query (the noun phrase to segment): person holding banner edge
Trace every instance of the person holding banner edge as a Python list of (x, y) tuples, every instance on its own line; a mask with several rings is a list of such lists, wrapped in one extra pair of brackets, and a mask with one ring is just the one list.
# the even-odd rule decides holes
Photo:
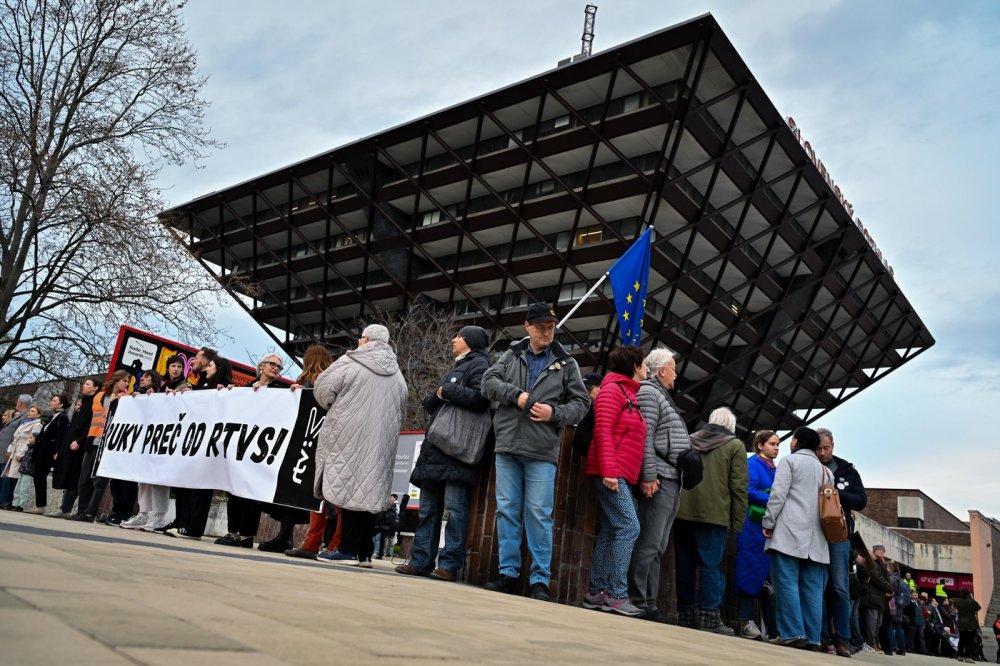
[[(175, 492), (176, 498), (176, 526), (165, 530), (165, 534), (173, 537), (200, 540), (203, 535), (211, 505), (213, 489), (196, 489), (176, 488)], [(232, 371), (229, 361), (213, 352), (214, 358), (205, 354), (206, 362), (194, 390), (224, 389), (232, 382)], [(198, 354), (202, 356), (203, 348)]]
[[(329, 507), (324, 504), (315, 512), (310, 512), (309, 528), (301, 546), (297, 548), (290, 548), (283, 551), (286, 556), (304, 559), (316, 560), (321, 548), (325, 531), (327, 526), (327, 511)], [(308, 346), (303, 356), (303, 370), (291, 388), (293, 391), (299, 388), (313, 388), (317, 377), (332, 364), (333, 360), (327, 348), (319, 343)]]
[(94, 476), (94, 468), (106, 425), (107, 415), (113, 401), (124, 395), (129, 395), (129, 385), (131, 378), (128, 372), (120, 370), (113, 373), (104, 384), (101, 391), (96, 394), (92, 401), (92, 416), (87, 435), (86, 450), (84, 455), (79, 483), (78, 497), (79, 501), (78, 513), (70, 517), (69, 520), (85, 522), (93, 522), (109, 482), (107, 478)]
[[(214, 540), (215, 544), (235, 547), (252, 548), (259, 526), (261, 514), (261, 504), (255, 500), (246, 499), (230, 493), (227, 503), (227, 534)], [(268, 353), (257, 364), (257, 379), (252, 385), (254, 391), (263, 388), (286, 387), (273, 381), (279, 378), (283, 367), (281, 359), (276, 354)], [(259, 550), (276, 552), (286, 549), (284, 545), (280, 548), (264, 548), (266, 542), (259, 544)], [(274, 541), (283, 544), (288, 540), (279, 535)], [(284, 531), (284, 522), (281, 529)]]

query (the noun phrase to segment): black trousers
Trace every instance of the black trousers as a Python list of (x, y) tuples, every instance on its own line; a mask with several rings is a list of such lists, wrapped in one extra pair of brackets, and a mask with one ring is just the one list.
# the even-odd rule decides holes
[(36, 507), (47, 507), (47, 501), (48, 477), (50, 470), (48, 464), (45, 467), (40, 469), (37, 465), (33, 477), (36, 499)]
[(178, 527), (183, 527), (189, 536), (203, 537), (211, 505), (213, 490), (175, 488), (176, 510), (176, 522)]
[(230, 495), (227, 505), (228, 532), (238, 534), (242, 537), (254, 537), (257, 533), (261, 515), (261, 510), (258, 501)]
[(60, 509), (65, 514), (70, 514), (78, 495), (78, 489), (65, 489)]
[(121, 519), (125, 520), (135, 515), (135, 511), (138, 497), (138, 483), (133, 481), (128, 481), (113, 479), (109, 482), (113, 499), (112, 513)]
[[(98, 447), (90, 445), (88, 441), (85, 449), (78, 485), (78, 497), (79, 501), (78, 510), (79, 513), (85, 513), (90, 503), (91, 498), (95, 491), (95, 479), (91, 476), (98, 451)], [(100, 492), (103, 494), (103, 487)]]
[(370, 558), (374, 550), (373, 540), (377, 515), (369, 512), (341, 509), (341, 519), (342, 523), (341, 540), (339, 550), (345, 553), (358, 556), (359, 560)]

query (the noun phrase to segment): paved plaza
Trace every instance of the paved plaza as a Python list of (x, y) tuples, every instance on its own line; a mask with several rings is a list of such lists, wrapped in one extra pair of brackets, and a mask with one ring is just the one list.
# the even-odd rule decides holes
[[(835, 663), (835, 658), (760, 643), (489, 592), (467, 586), (395, 575), (387, 559), (370, 570), (297, 560), (278, 555), (128, 531), (117, 528), (0, 511), (0, 634), (5, 664), (96, 664), (205, 665), (340, 664), (512, 663), (803, 664)], [(903, 662), (911, 666), (947, 663), (937, 658), (907, 656)], [(894, 663), (879, 655), (865, 655), (856, 661)]]

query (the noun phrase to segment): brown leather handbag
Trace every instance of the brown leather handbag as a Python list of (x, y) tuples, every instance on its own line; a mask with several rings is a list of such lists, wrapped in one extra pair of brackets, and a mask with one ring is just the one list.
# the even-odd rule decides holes
[(824, 466), (824, 481), (819, 488), (819, 510), (821, 527), (828, 543), (840, 543), (848, 540), (848, 535), (846, 521), (840, 501), (838, 492), (834, 484), (829, 470)]

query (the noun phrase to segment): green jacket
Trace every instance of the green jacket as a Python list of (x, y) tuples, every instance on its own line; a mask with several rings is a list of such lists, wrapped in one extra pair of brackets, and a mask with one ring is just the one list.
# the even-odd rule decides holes
[(733, 531), (741, 531), (744, 522), (748, 505), (748, 474), (746, 450), (742, 442), (731, 433), (718, 426), (711, 425), (691, 435), (692, 448), (702, 453), (703, 479), (695, 488), (682, 491), (677, 518), (693, 522), (706, 523), (725, 527)]

